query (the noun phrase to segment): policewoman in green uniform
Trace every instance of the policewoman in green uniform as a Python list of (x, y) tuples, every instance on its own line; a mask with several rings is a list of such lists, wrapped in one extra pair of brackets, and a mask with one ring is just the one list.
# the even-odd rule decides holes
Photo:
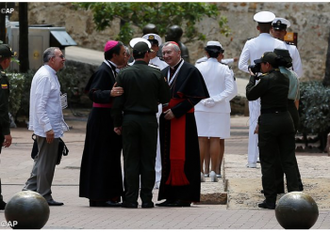
[[(1, 44), (0, 47), (0, 103), (0, 154), (1, 152), (2, 146), (6, 147), (10, 146), (12, 142), (12, 138), (10, 134), (10, 122), (8, 112), (8, 108), (9, 88), (9, 84), (8, 79), (4, 70), (8, 68), (10, 64), (12, 58), (15, 54), (10, 47), (6, 44)], [(1, 179), (0, 182), (0, 210), (4, 209), (6, 204), (3, 199), (1, 188)]]
[(168, 84), (158, 68), (148, 66), (150, 58), (151, 44), (147, 39), (138, 38), (131, 40), (130, 44), (133, 49), (133, 55), (135, 62), (133, 65), (122, 70), (117, 77), (117, 86), (124, 88), (124, 93), (115, 99), (112, 110), (112, 114), (114, 121), (114, 131), (118, 134), (122, 134), (124, 163), (124, 181), (125, 189), (123, 207), (130, 208), (138, 208), (137, 202), (139, 191), (139, 177), (141, 174), (141, 188), (140, 195), (142, 202), (142, 208), (151, 208), (155, 206), (152, 200), (152, 192), (155, 181), (155, 167), (157, 136), (157, 130), (158, 126), (156, 116), (159, 103), (168, 103), (170, 99), (170, 92)]
[(260, 97), (261, 101), (261, 114), (258, 120), (259, 128), (258, 133), (261, 169), (262, 175), (262, 185), (264, 192), (265, 200), (261, 203), (257, 205), (261, 208), (275, 209), (277, 192), (275, 178), (276, 180), (276, 173), (275, 171), (276, 161), (279, 157), (284, 172), (286, 176), (288, 191), (299, 191), (297, 171), (297, 164), (295, 154), (295, 131), (292, 119), (287, 109), (287, 103), (289, 87), (289, 78), (282, 74), (278, 68), (279, 59), (275, 53), (266, 51), (260, 59), (254, 60), (255, 64), (260, 64), (260, 69), (263, 74), (260, 78), (259, 82), (255, 85), (256, 81), (256, 76), (252, 74), (249, 82), (246, 87), (246, 96), (249, 101), (255, 100)]
[[(294, 124), (295, 132), (296, 134), (300, 122), (298, 110), (300, 96), (298, 75), (292, 69), (292, 59), (288, 50), (282, 49), (274, 49), (274, 53), (279, 57), (279, 68), (280, 72), (287, 76), (289, 79), (290, 86), (289, 84), (288, 101), (288, 110), (290, 114)], [(284, 193), (284, 189), (285, 189), (284, 185), (283, 172), (282, 167), (278, 161), (278, 165), (276, 169), (276, 179), (277, 193)], [(299, 190), (303, 192), (303, 184), (302, 182), (298, 164), (297, 165), (297, 172), (299, 184)]]

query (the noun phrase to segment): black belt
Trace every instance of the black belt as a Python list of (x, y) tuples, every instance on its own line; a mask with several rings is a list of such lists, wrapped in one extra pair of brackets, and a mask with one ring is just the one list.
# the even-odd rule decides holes
[(270, 114), (275, 113), (286, 112), (287, 110), (287, 108), (273, 108), (269, 109), (261, 109), (261, 114)]

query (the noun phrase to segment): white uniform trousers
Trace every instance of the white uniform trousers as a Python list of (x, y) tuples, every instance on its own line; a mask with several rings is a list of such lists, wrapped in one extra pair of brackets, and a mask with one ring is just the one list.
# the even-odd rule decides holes
[(258, 134), (255, 134), (254, 132), (257, 126), (258, 122), (258, 118), (260, 114), (260, 99), (258, 99), (254, 101), (249, 101), (249, 113), (250, 117), (249, 122), (249, 132), (248, 151), (248, 164), (256, 164), (259, 156), (258, 139)]

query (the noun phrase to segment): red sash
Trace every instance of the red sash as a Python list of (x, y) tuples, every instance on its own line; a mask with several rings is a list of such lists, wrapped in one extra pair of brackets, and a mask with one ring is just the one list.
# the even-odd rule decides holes
[(97, 103), (93, 102), (93, 107), (98, 108), (111, 108), (112, 107), (112, 103)]
[[(175, 118), (171, 119), (171, 123), (170, 154), (170, 171), (168, 179), (166, 182), (166, 184), (174, 186), (181, 186), (190, 184), (184, 172), (185, 156), (186, 155), (185, 151), (186, 141), (185, 143), (186, 133), (185, 135), (186, 127), (186, 115), (179, 118)], [(185, 99), (171, 99), (168, 106), (164, 110), (164, 111), (171, 108), (184, 100)], [(187, 112), (188, 113), (194, 113), (194, 107)]]

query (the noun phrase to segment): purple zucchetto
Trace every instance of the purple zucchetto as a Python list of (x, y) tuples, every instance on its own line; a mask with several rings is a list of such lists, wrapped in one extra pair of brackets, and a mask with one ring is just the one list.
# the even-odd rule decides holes
[(110, 50), (118, 44), (118, 41), (110, 40), (108, 42), (107, 40), (107, 44), (106, 42), (104, 49), (104, 52), (106, 52)]

